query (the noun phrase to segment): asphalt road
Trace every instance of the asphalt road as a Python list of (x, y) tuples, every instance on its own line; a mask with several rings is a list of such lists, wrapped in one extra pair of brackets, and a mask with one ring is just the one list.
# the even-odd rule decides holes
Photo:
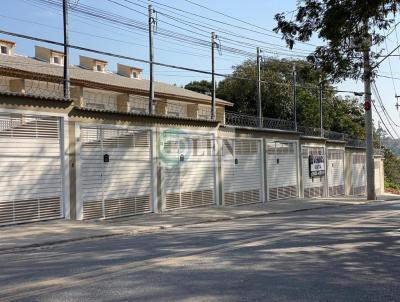
[(0, 255), (0, 301), (208, 301), (400, 301), (400, 202), (386, 202), (346, 207), (330, 208), (224, 222), (198, 225), (138, 236), (91, 240), (8, 254)]

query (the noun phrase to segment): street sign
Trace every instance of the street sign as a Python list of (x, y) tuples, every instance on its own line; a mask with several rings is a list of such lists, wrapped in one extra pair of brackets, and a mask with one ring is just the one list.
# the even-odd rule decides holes
[(324, 176), (325, 174), (325, 156), (323, 155), (309, 155), (309, 173), (310, 173), (309, 177), (311, 178), (319, 176)]

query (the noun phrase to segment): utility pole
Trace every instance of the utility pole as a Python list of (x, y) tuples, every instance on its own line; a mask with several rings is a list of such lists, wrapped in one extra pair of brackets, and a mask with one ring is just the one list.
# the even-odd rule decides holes
[(293, 101), (294, 119), (294, 125), (295, 129), (294, 129), (297, 133), (298, 128), (297, 123), (297, 75), (296, 66), (297, 65), (293, 64)]
[(261, 51), (260, 47), (257, 47), (257, 114), (258, 116), (259, 128), (263, 128), (263, 120), (262, 105), (261, 86)]
[(149, 104), (148, 106), (150, 115), (153, 115), (155, 111), (154, 88), (154, 63), (153, 65), (154, 59), (154, 27), (155, 21), (153, 15), (154, 9), (153, 11), (152, 5), (148, 5), (148, 19), (149, 41), (149, 59), (150, 63), (149, 67), (150, 71), (149, 96)]
[(365, 101), (364, 105), (365, 113), (365, 127), (366, 149), (367, 190), (367, 200), (376, 200), (375, 184), (374, 163), (373, 140), (373, 126), (372, 119), (371, 96), (371, 79), (372, 71), (371, 73), (370, 54), (370, 45), (371, 45), (369, 36), (368, 19), (364, 24), (364, 31), (363, 52), (363, 64), (364, 70), (363, 74), (364, 86), (364, 93)]
[(63, 0), (63, 22), (64, 44), (64, 50), (63, 83), (63, 93), (64, 99), (70, 99), (70, 80), (68, 67), (69, 65), (69, 38), (68, 5), (68, 0)]
[(215, 121), (216, 119), (216, 110), (215, 93), (216, 89), (215, 78), (215, 48), (217, 45), (216, 41), (217, 35), (216, 37), (215, 32), (212, 32), (211, 35), (211, 53), (212, 73), (212, 89), (211, 94), (212, 92), (211, 113), (211, 120)]
[(323, 137), (324, 137), (323, 120), (323, 81), (321, 76), (319, 76), (319, 93), (320, 111), (320, 136)]

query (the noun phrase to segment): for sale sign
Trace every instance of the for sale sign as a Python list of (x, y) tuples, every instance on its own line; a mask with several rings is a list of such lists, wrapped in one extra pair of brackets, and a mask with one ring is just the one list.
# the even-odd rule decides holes
[(310, 178), (316, 177), (319, 176), (324, 176), (325, 174), (325, 156), (323, 155), (310, 155), (309, 158), (309, 168)]

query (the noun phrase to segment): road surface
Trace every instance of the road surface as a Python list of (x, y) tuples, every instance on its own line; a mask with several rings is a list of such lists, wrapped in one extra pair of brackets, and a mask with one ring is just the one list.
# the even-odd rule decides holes
[(400, 202), (379, 202), (371, 204), (311, 210), (285, 214), (189, 226), (140, 236), (118, 237), (84, 241), (0, 255), (0, 301), (197, 301), (400, 301)]

